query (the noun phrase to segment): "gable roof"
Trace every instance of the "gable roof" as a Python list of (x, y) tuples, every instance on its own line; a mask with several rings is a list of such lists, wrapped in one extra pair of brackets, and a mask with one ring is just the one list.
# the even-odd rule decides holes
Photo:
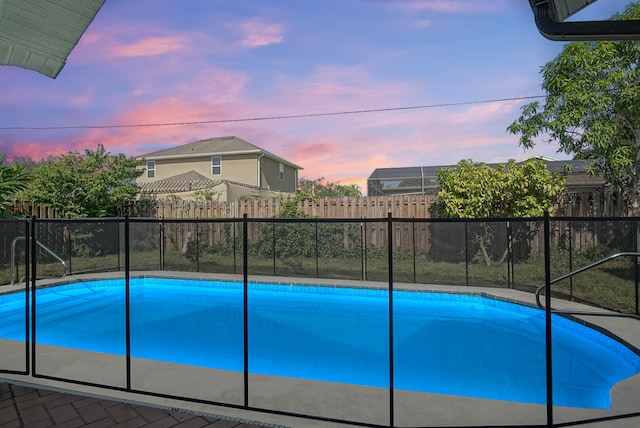
[(263, 155), (296, 169), (304, 169), (274, 154), (260, 148), (246, 141), (234, 136), (227, 136), (207, 139), (174, 147), (167, 149), (149, 153), (138, 157), (138, 159), (152, 160), (171, 159), (183, 159), (207, 156), (247, 154)]
[(204, 189), (212, 187), (222, 183), (222, 180), (212, 180), (193, 170), (191, 171), (163, 179), (150, 182), (141, 183), (140, 187), (143, 192), (150, 193), (179, 193)]
[(139, 185), (142, 192), (151, 194), (166, 193), (182, 193), (211, 188), (223, 184), (230, 184), (255, 190), (266, 190), (257, 186), (253, 186), (247, 184), (229, 180), (215, 179), (210, 179), (195, 171), (191, 171), (163, 179), (150, 182), (144, 182)]

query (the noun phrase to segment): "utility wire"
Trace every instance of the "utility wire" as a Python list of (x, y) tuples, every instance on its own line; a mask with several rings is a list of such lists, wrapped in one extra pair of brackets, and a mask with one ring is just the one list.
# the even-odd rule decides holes
[(453, 103), (448, 103), (425, 105), (385, 108), (317, 113), (313, 113), (293, 115), (271, 116), (249, 118), (227, 119), (200, 121), (137, 124), (95, 125), (52, 126), (45, 126), (41, 127), (33, 126), (26, 126), (0, 127), (0, 130), (57, 130), (80, 129), (100, 129), (123, 128), (157, 127), (168, 126), (179, 126), (211, 124), (275, 120), (305, 118), (329, 116), (349, 115), (398, 111), (424, 109), (439, 108), (457, 106), (482, 104), (543, 98), (545, 96), (540, 95), (536, 96), (527, 96), (487, 100)]

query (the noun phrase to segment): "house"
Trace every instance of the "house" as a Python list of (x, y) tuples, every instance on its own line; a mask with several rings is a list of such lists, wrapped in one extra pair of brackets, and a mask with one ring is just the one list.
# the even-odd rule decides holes
[[(544, 160), (548, 169), (551, 173), (566, 172), (566, 187), (558, 200), (554, 215), (575, 216), (625, 216), (630, 214), (629, 202), (622, 191), (616, 189), (606, 183), (602, 176), (597, 176), (590, 173), (590, 169), (594, 166), (594, 160), (561, 160), (540, 156), (531, 156)], [(438, 190), (437, 171), (444, 167), (455, 167), (455, 164), (446, 166), (433, 166), (382, 168), (375, 169), (367, 180), (368, 196), (417, 195), (437, 195)], [(492, 167), (498, 167), (498, 163), (488, 164)], [(530, 158), (517, 161), (522, 162)]]
[[(416, 194), (427, 194), (436, 195), (438, 190), (437, 173), (440, 168), (455, 167), (455, 165), (439, 166), (404, 167), (392, 168), (377, 168), (367, 179), (368, 196), (374, 196)], [(557, 160), (552, 158), (537, 156), (531, 156), (544, 160), (550, 173), (567, 172), (567, 184), (565, 192), (570, 193), (577, 193), (592, 192), (601, 190), (605, 184), (604, 178), (589, 173), (589, 169), (594, 163), (590, 160)], [(498, 163), (486, 164), (491, 167), (498, 167)], [(532, 157), (517, 161), (524, 162)]]
[(301, 167), (241, 139), (233, 136), (203, 140), (159, 151), (148, 153), (137, 158), (145, 161), (144, 173), (137, 181), (143, 193), (152, 194), (159, 198), (174, 195), (183, 199), (190, 199), (194, 197), (194, 192), (213, 192), (215, 200), (232, 201), (240, 197), (268, 197), (280, 193), (295, 193), (298, 185), (298, 172)]

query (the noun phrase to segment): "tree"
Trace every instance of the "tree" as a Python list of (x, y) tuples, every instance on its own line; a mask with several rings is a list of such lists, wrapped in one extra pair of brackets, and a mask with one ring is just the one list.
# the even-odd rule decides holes
[(18, 157), (13, 157), (12, 165), (18, 165), (23, 168), (24, 168), (26, 172), (30, 173), (34, 172), (33, 171), (37, 166), (39, 162), (29, 157), (25, 156), (16, 156)]
[(298, 191), (316, 196), (317, 197), (346, 197), (353, 196), (357, 197), (362, 195), (361, 191), (358, 185), (354, 184), (347, 185), (343, 185), (338, 182), (326, 182), (324, 176), (313, 180), (302, 178), (299, 180)]
[(30, 175), (23, 166), (15, 163), (9, 165), (5, 163), (5, 155), (0, 155), (0, 217), (8, 217), (11, 213), (11, 202), (12, 200), (18, 192), (26, 188), (31, 179)]
[(550, 210), (554, 199), (564, 189), (565, 179), (561, 174), (550, 174), (543, 160), (532, 159), (523, 163), (517, 163), (513, 160), (494, 168), (482, 163), (475, 163), (471, 160), (461, 160), (456, 167), (441, 168), (437, 174), (439, 185), (437, 201), (439, 215), (446, 218), (497, 218), (542, 216), (544, 212)]
[(140, 190), (134, 181), (144, 172), (137, 168), (142, 162), (132, 158), (127, 158), (124, 154), (110, 155), (100, 143), (95, 151), (87, 150), (82, 155), (76, 151), (48, 159), (37, 166), (34, 171), (34, 180), (24, 192), (24, 198), (37, 202), (43, 202), (61, 211), (65, 217), (93, 217), (118, 216), (126, 200), (134, 199)]
[[(562, 191), (565, 185), (565, 177), (559, 173), (551, 174), (546, 167), (545, 162), (539, 159), (532, 159), (523, 163), (517, 163), (513, 160), (494, 168), (482, 163), (475, 163), (470, 160), (461, 160), (456, 167), (442, 168), (437, 173), (439, 188), (437, 199), (438, 212), (441, 217), (450, 218), (504, 218), (541, 216), (552, 208), (553, 201)], [(475, 241), (479, 244), (484, 261), (489, 265), (491, 260), (488, 249), (493, 234), (491, 228), (487, 223), (483, 223), (482, 233), (477, 234)], [(506, 253), (501, 257), (503, 261)]]
[[(581, 159), (594, 159), (594, 167), (591, 172), (602, 175), (608, 183), (624, 191), (631, 198), (634, 214), (640, 214), (639, 181), (638, 160), (640, 137), (640, 45), (637, 41), (601, 41), (597, 42), (575, 42), (568, 44), (558, 56), (542, 68), (543, 83), (542, 87), (546, 94), (545, 103), (533, 102), (522, 107), (522, 115), (507, 128), (510, 133), (520, 135), (519, 144), (526, 148), (534, 147), (536, 139), (559, 144), (559, 150)], [(640, 19), (640, 4), (632, 2), (617, 19)]]

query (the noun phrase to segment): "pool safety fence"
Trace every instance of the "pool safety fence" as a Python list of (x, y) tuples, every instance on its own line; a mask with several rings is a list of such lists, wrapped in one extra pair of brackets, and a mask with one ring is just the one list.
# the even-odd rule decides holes
[[(552, 297), (610, 310), (609, 314), (627, 314), (631, 323), (640, 315), (637, 256), (620, 257), (587, 272), (550, 285), (553, 279), (616, 252), (638, 252), (638, 226), (636, 218), (575, 218), (475, 219), (459, 220), (394, 218), (390, 215), (381, 219), (269, 219), (244, 217), (237, 219), (152, 219), (130, 218), (90, 219), (22, 219), (0, 220), (0, 294), (22, 293), (23, 316), (2, 321), (18, 324), (23, 338), (0, 339), (0, 372), (238, 409), (372, 427), (429, 426), (475, 426), (480, 425), (547, 426), (582, 424), (590, 418), (558, 410), (553, 404), (554, 377), (552, 339), (553, 332)], [(395, 362), (399, 339), (394, 328), (394, 289), (429, 291), (434, 286), (459, 292), (471, 287), (532, 293), (544, 283), (545, 351), (539, 362), (544, 365), (546, 398), (543, 410), (509, 403), (510, 412), (488, 411), (497, 403), (412, 393), (395, 388)], [(389, 338), (384, 350), (368, 350), (365, 359), (379, 352), (386, 357), (384, 387), (372, 388), (313, 381), (275, 378), (251, 371), (249, 306), (251, 301), (248, 284), (257, 278), (282, 279), (289, 284), (322, 281), (361, 283), (364, 290), (373, 285), (387, 291), (387, 324), (381, 332)], [(243, 284), (241, 331), (242, 364), (239, 370), (223, 371), (141, 359), (132, 354), (130, 281), (137, 275), (150, 272), (195, 278), (199, 275), (232, 277)], [(124, 320), (118, 357), (39, 343), (38, 326), (45, 321), (39, 318), (37, 290), (51, 284), (108, 273), (122, 283), (122, 301), (111, 310), (122, 314)], [(469, 415), (452, 424), (448, 416), (437, 419), (440, 407), (465, 408)], [(639, 408), (632, 411), (611, 411), (597, 418), (604, 420), (638, 416)], [(74, 313), (69, 313), (69, 322), (60, 326), (60, 334), (73, 327)], [(215, 312), (226, 310), (219, 304), (211, 314), (211, 327), (216, 329)], [(104, 308), (84, 308), (79, 300), (76, 311), (95, 310), (98, 317)]]

